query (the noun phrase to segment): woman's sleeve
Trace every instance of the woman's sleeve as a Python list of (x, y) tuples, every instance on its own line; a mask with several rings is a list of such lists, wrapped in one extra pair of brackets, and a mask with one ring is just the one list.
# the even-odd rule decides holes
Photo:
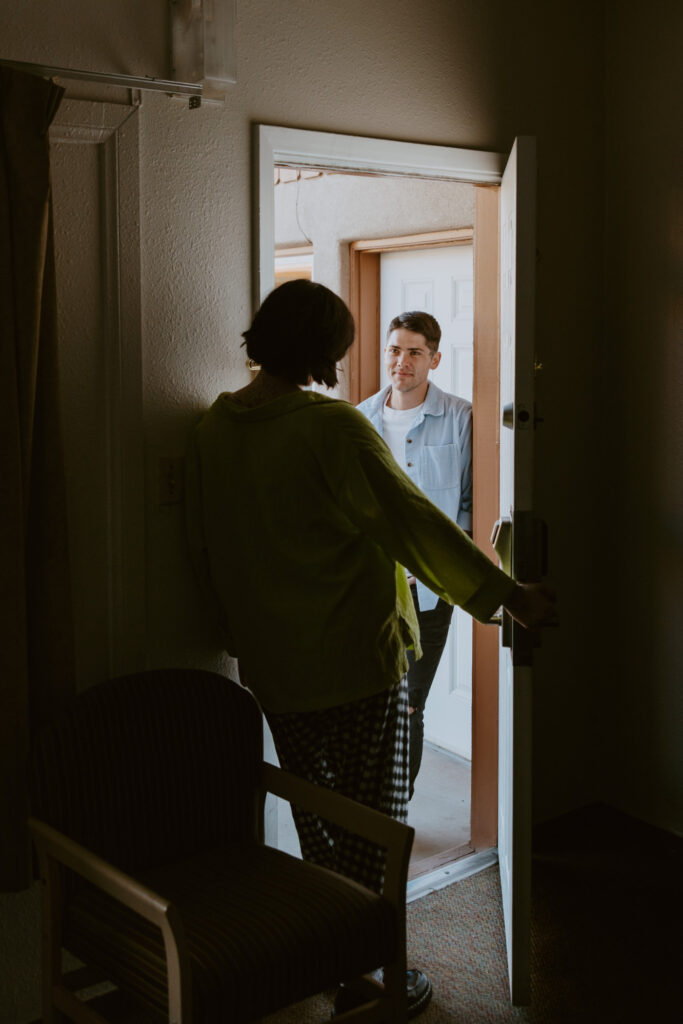
[(384, 441), (359, 414), (358, 421), (349, 418), (339, 476), (337, 499), (348, 517), (360, 530), (368, 535), (389, 555), (412, 572), (430, 589), (450, 603), (458, 605), (479, 620), (486, 622), (514, 589), (514, 581), (493, 564), (456, 524), (436, 507), (397, 465)]

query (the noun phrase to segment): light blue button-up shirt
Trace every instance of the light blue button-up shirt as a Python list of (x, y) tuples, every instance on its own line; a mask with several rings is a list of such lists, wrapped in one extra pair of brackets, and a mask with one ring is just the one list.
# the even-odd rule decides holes
[[(447, 394), (430, 381), (425, 400), (406, 436), (406, 472), (417, 486), (446, 514), (464, 530), (472, 531), (472, 404), (459, 397)], [(357, 407), (371, 422), (379, 434), (383, 436), (382, 411), (391, 390), (389, 386), (362, 402)], [(419, 605), (422, 610), (430, 610), (436, 606), (438, 597), (418, 580), (417, 584)]]

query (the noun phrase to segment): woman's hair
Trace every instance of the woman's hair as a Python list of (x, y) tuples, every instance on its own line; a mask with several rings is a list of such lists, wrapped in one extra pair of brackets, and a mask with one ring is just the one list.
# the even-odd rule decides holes
[(299, 385), (306, 385), (311, 379), (332, 388), (337, 384), (336, 364), (344, 355), (354, 340), (354, 323), (352, 315), (343, 301), (325, 286), (302, 278), (281, 284), (268, 295), (257, 312), (250, 327), (243, 335), (248, 356), (267, 372)]

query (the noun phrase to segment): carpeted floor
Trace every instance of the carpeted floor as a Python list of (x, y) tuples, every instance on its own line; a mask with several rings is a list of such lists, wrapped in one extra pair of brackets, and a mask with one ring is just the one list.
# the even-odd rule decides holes
[[(505, 946), (497, 866), (411, 903), (408, 907), (408, 963), (425, 969), (432, 982), (434, 993), (431, 1003), (418, 1019), (425, 1024), (499, 1024), (531, 1020), (526, 1010), (509, 1006)], [(320, 996), (266, 1018), (268, 1024), (316, 1024), (329, 1019), (332, 993), (328, 997)]]
[[(505, 946), (497, 866), (408, 905), (408, 964), (423, 967), (433, 982), (434, 1000), (418, 1020), (427, 1024), (504, 1024), (522, 1021), (531, 1024), (676, 1024), (683, 1019), (683, 907), (681, 897), (681, 840), (604, 807), (591, 807), (536, 829), (534, 844), (532, 923), (532, 1006), (527, 1008), (511, 1008), (508, 999)], [(329, 1019), (330, 997), (321, 996), (268, 1018), (268, 1024), (316, 1024)]]

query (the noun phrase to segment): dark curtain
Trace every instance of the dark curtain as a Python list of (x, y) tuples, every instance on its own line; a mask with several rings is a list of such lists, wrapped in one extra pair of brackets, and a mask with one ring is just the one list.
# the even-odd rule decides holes
[(26, 759), (32, 732), (58, 711), (74, 689), (73, 625), (68, 560), (65, 489), (58, 400), (56, 306), (48, 130), (64, 91), (45, 79), (0, 68), (0, 536), (0, 841), (0, 891), (23, 889), (31, 880), (27, 829)]

